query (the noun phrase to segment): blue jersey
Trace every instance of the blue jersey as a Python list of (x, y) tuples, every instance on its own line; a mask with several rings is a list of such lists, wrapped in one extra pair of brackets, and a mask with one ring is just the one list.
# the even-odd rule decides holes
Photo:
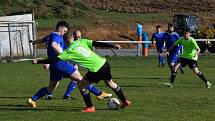
[(43, 37), (43, 42), (47, 43), (46, 44), (48, 57), (51, 58), (56, 58), (57, 56), (57, 55), (51, 45), (52, 42), (56, 42), (60, 50), (63, 52), (67, 47), (64, 41), (62, 36), (55, 32), (53, 32), (51, 33), (44, 38)]
[(161, 32), (157, 33), (153, 33), (151, 41), (152, 39), (152, 42), (154, 38), (156, 42), (156, 47), (161, 48), (164, 46), (163, 35), (164, 37), (164, 32)]
[[(55, 63), (51, 64), (50, 65), (50, 80), (53, 81), (57, 81), (62, 80), (63, 76), (63, 74), (70, 75), (76, 70), (73, 65), (72, 65), (68, 62), (62, 61), (60, 60)], [(64, 41), (62, 36), (55, 32), (54, 32), (50, 33), (50, 34), (43, 38), (43, 42), (46, 43), (48, 58), (57, 58), (58, 55), (55, 52), (51, 45), (52, 41), (53, 42), (57, 43), (58, 46), (61, 51), (63, 52), (67, 47)]]
[[(164, 40), (166, 44), (167, 50), (169, 50), (172, 45), (178, 40), (180, 36), (175, 32), (171, 33), (172, 34), (168, 33), (165, 33), (164, 36), (163, 40)], [(175, 46), (170, 53), (179, 53), (179, 50), (183, 47), (181, 46)]]

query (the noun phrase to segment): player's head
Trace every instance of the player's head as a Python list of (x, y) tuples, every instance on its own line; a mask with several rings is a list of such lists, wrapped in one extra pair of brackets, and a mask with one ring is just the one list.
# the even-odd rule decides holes
[(79, 30), (77, 30), (73, 32), (74, 40), (79, 40), (77, 39), (81, 38), (81, 31)]
[(159, 32), (161, 31), (161, 26), (159, 25), (156, 26), (156, 31)]
[(56, 26), (56, 31), (60, 33), (62, 36), (67, 32), (69, 31), (70, 27), (68, 23), (66, 21), (62, 20), (58, 22)]
[(184, 28), (183, 32), (184, 36), (185, 39), (189, 39), (190, 35), (191, 37), (190, 28)]
[(71, 32), (68, 32), (63, 35), (64, 42), (65, 42), (67, 46), (71, 44), (70, 43), (74, 41), (74, 38)]
[(174, 27), (170, 22), (168, 25), (168, 31), (170, 32), (174, 32)]

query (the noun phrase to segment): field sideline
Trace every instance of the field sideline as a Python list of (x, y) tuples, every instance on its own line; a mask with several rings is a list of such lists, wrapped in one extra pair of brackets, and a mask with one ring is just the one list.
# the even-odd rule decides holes
[[(160, 68), (157, 67), (157, 57), (152, 56), (147, 58), (139, 57), (115, 57), (107, 58), (112, 68), (112, 74), (115, 81), (120, 85), (128, 99), (132, 101), (132, 107), (127, 109), (123, 109), (115, 111), (108, 110), (106, 105), (107, 99), (99, 101), (96, 100), (95, 96), (91, 95), (92, 98), (97, 111), (96, 113), (83, 113), (79, 111), (84, 108), (84, 104), (77, 89), (71, 95), (77, 99), (73, 100), (62, 100), (61, 98), (69, 82), (67, 78), (61, 82), (58, 88), (55, 92), (55, 100), (47, 101), (42, 98), (38, 103), (38, 108), (34, 109), (26, 106), (26, 100), (40, 88), (48, 84), (49, 77), (49, 73), (43, 69), (40, 65), (33, 65), (29, 62), (7, 63), (0, 63), (0, 121), (78, 121), (90, 120), (95, 121), (214, 121), (215, 117), (214, 113), (215, 111), (215, 77), (214, 73), (215, 67), (215, 56), (205, 56), (200, 56), (199, 61), (199, 65), (200, 69), (211, 82), (213, 87), (210, 89), (206, 89), (202, 81), (191, 72), (187, 66), (185, 69), (185, 73), (182, 75), (179, 71), (176, 80), (176, 84), (174, 88), (168, 88), (162, 85), (162, 83), (167, 82), (169, 77), (169, 70), (167, 66)], [(103, 82), (101, 82), (96, 86), (103, 91), (114, 93), (105, 86)], [(82, 74), (87, 70), (81, 69)]]

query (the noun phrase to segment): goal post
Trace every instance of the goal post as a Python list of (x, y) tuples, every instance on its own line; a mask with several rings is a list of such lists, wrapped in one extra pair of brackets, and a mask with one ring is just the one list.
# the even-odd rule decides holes
[(33, 40), (37, 39), (36, 38), (36, 25), (34, 19), (34, 15), (32, 14), (22, 14), (24, 15), (5, 16), (0, 17), (0, 59), (4, 59), (8, 60), (13, 61), (16, 59), (31, 58), (35, 57), (36, 54), (33, 45), (28, 41)]

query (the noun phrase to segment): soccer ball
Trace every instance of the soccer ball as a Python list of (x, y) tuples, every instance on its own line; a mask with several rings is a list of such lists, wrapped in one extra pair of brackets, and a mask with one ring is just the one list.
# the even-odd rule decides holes
[(107, 107), (111, 110), (115, 110), (119, 109), (120, 105), (120, 101), (116, 98), (110, 98), (107, 103)]

